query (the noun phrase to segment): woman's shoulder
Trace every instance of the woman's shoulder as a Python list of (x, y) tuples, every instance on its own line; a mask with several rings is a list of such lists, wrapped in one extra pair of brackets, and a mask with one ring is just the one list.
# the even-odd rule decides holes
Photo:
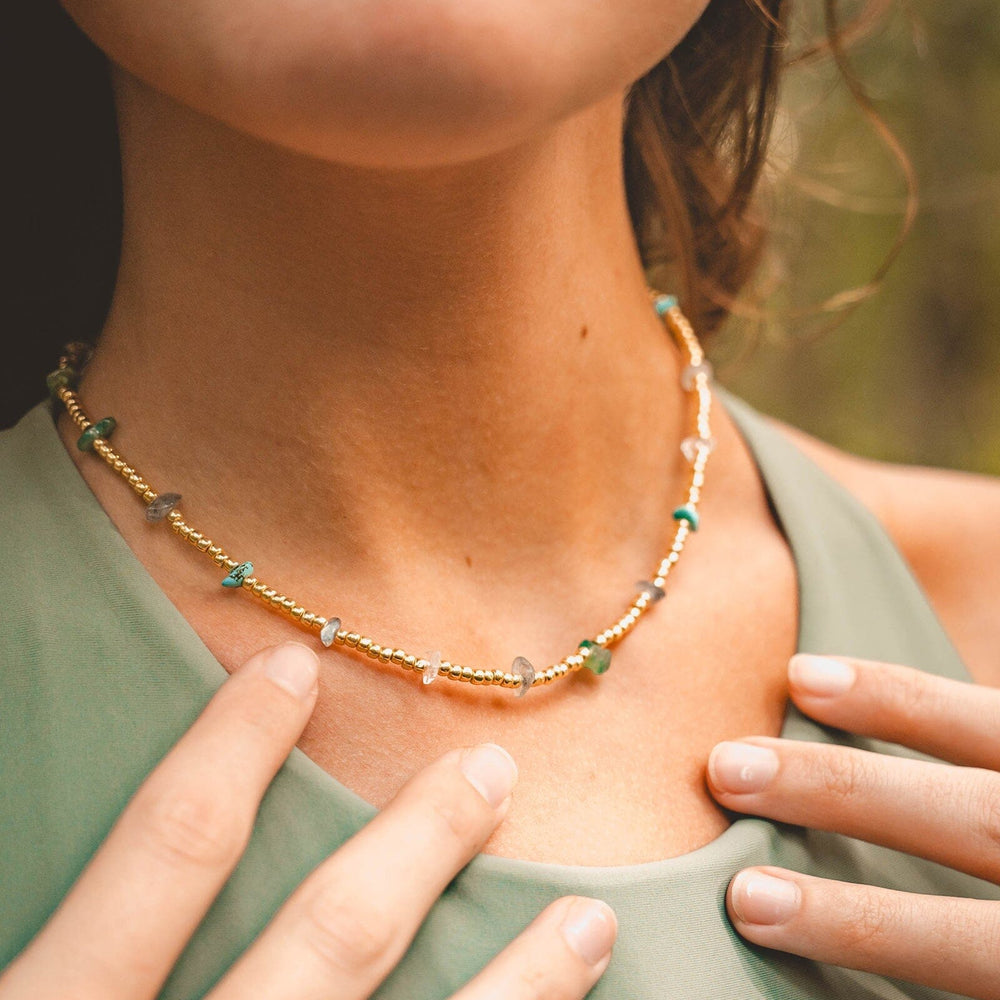
[(850, 454), (780, 421), (769, 421), (877, 516), (911, 567), (941, 621), (976, 681), (1000, 687), (1000, 478), (952, 470), (887, 463)]

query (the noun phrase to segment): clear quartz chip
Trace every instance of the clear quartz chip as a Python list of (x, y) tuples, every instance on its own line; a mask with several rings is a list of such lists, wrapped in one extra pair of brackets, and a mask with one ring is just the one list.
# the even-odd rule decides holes
[(522, 656), (517, 656), (513, 661), (511, 670), (515, 674), (519, 674), (521, 678), (520, 684), (517, 693), (517, 697), (523, 697), (531, 688), (535, 680), (536, 672), (533, 666), (529, 660)]
[(713, 367), (709, 361), (705, 360), (697, 364), (689, 364), (682, 370), (680, 378), (682, 388), (686, 391), (692, 390), (695, 386), (697, 378), (700, 374), (705, 374), (710, 382), (713, 377)]
[(647, 597), (651, 603), (655, 603), (661, 600), (665, 597), (665, 593), (664, 589), (647, 580), (641, 580), (636, 583), (636, 589)]
[(681, 443), (681, 451), (687, 461), (693, 464), (697, 459), (700, 451), (704, 451), (709, 455), (714, 451), (716, 444), (715, 437), (705, 438), (696, 435), (692, 435), (684, 438)]
[(164, 520), (171, 511), (178, 505), (182, 498), (180, 494), (176, 493), (162, 493), (147, 505), (145, 512), (146, 519), (150, 522), (158, 522)]
[(424, 658), (428, 663), (423, 672), (422, 678), (422, 682), (425, 686), (431, 684), (438, 676), (441, 664), (441, 652), (435, 650), (425, 654)]
[(341, 629), (341, 620), (337, 617), (328, 618), (320, 633), (320, 638), (322, 643), (325, 647), (329, 647), (334, 643), (337, 632)]

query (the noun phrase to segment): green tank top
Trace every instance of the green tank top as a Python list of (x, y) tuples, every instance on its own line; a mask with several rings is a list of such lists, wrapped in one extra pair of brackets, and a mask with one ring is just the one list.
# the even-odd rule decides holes
[[(193, 721), (227, 674), (135, 557), (74, 467), (55, 430), (51, 405), (44, 401), (0, 437), (0, 577), (3, 587), (0, 657), (0, 966), (10, 961), (34, 935), (60, 901), (140, 782)], [(733, 873), (748, 865), (777, 865), (823, 876), (919, 892), (999, 899), (998, 887), (924, 861), (847, 838), (750, 818), (739, 818), (718, 838), (689, 854), (649, 863), (607, 867), (566, 866), (479, 855), (459, 874), (436, 904), (405, 957), (376, 994), (379, 1000), (432, 1000), (449, 996), (510, 941), (552, 899), (570, 893), (601, 897), (617, 911), (620, 933), (609, 969), (590, 995), (594, 1000), (791, 1000), (795, 998), (939, 998), (951, 995), (748, 946), (729, 926), (723, 902)], [(873, 516), (744, 402), (720, 393), (754, 454), (774, 512), (794, 552), (800, 595), (799, 651), (843, 654), (907, 664), (951, 678), (970, 678), (904, 560)], [(185, 952), (161, 995), (168, 1000), (201, 997), (245, 948), (309, 871), (374, 816), (374, 809), (296, 749), (268, 790), (247, 852)], [(788, 738), (834, 742), (916, 757), (906, 750), (820, 727), (789, 707), (782, 733)]]

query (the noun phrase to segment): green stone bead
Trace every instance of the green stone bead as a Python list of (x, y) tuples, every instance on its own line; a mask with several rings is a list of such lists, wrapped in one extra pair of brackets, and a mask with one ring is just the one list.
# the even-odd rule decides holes
[(684, 520), (689, 524), (692, 531), (697, 531), (699, 526), (700, 520), (698, 513), (691, 505), (686, 504), (674, 510), (672, 517), (678, 521)]
[(65, 367), (50, 372), (46, 377), (46, 386), (51, 397), (55, 398), (58, 389), (64, 387), (72, 388), (76, 385), (78, 377), (77, 373), (71, 368)]
[(85, 430), (81, 435), (77, 443), (78, 450), (88, 451), (93, 449), (94, 442), (99, 438), (108, 439), (116, 428), (116, 420), (112, 417), (105, 417)]
[(579, 645), (580, 649), (589, 651), (584, 661), (584, 665), (595, 674), (600, 675), (604, 673), (611, 667), (611, 651), (588, 639), (582, 641)]

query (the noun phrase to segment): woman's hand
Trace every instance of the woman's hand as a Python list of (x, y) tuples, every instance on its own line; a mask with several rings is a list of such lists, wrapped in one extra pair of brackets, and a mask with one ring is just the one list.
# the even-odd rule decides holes
[[(317, 657), (297, 642), (255, 654), (216, 694), (193, 726), (144, 782), (55, 914), (0, 979), (0, 1000), (136, 1000), (155, 996), (246, 846), (262, 795), (304, 728), (317, 697)], [(496, 746), (451, 751), (412, 778), (382, 813), (322, 864), (295, 891), (260, 936), (208, 994), (210, 1000), (324, 1000), (368, 997), (401, 957), (430, 907), (456, 873), (477, 853), (506, 812), (517, 773), (512, 759)], [(514, 999), (583, 997), (606, 968), (616, 928), (613, 912), (601, 902), (567, 896), (549, 905), (528, 928), (457, 995), (464, 1000), (501, 996)]]
[[(1000, 691), (938, 677), (900, 666), (799, 655), (792, 659), (789, 671), (791, 698), (804, 713), (827, 725), (911, 747), (952, 763), (934, 763), (834, 746), (759, 737), (718, 744), (711, 753), (708, 769), (710, 791), (724, 808), (798, 825), (837, 832), (919, 856), (998, 884), (1000, 876)], [(777, 868), (741, 870), (732, 880), (727, 895), (728, 912), (738, 932), (753, 943), (813, 959), (868, 971), (986, 1000), (1000, 999), (1000, 902), (919, 895), (821, 879)]]

